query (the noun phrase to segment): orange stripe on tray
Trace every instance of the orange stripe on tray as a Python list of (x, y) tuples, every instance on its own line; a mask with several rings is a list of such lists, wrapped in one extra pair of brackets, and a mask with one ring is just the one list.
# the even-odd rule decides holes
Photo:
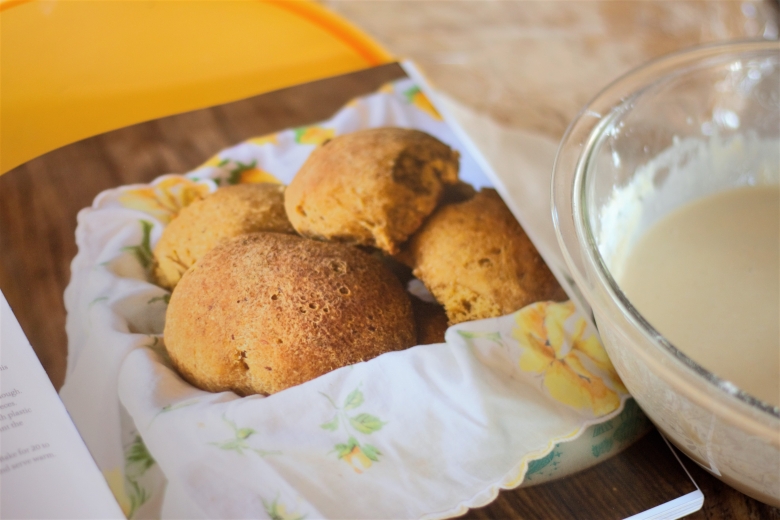
[(26, 3), (33, 0), (0, 0), (0, 11), (6, 10), (14, 7), (18, 5)]
[(388, 63), (394, 60), (393, 56), (363, 32), (336, 14), (310, 0), (258, 0), (286, 10), (295, 14), (327, 31), (350, 47), (372, 66)]

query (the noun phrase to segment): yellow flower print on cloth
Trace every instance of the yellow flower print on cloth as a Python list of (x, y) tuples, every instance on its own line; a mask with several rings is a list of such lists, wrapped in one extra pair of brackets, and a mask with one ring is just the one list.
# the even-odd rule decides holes
[(315, 125), (295, 128), (294, 130), (295, 140), (298, 144), (313, 145), (318, 146), (331, 139), (335, 136), (335, 130), (331, 128), (327, 128)]
[(277, 498), (272, 503), (266, 503), (263, 499), (263, 504), (267, 514), (271, 520), (304, 520), (306, 515), (301, 515), (293, 512), (289, 512), (284, 504), (279, 503)]
[(227, 171), (226, 183), (232, 185), (238, 184), (270, 182), (271, 183), (281, 183), (278, 179), (267, 171), (258, 168), (256, 159), (246, 164), (241, 162), (228, 159), (223, 159), (217, 166)]
[(125, 207), (142, 211), (147, 213), (166, 224), (176, 217), (182, 209), (197, 200), (201, 199), (209, 193), (210, 189), (208, 185), (195, 182), (184, 177), (167, 177), (149, 187), (125, 190), (119, 197), (119, 203)]
[(231, 185), (251, 183), (261, 183), (266, 182), (279, 184), (281, 182), (272, 174), (262, 169), (257, 166), (257, 159), (246, 163), (228, 158), (223, 158), (219, 156), (215, 156), (201, 166), (206, 167), (211, 166), (219, 169), (213, 180), (219, 185)]
[(429, 115), (437, 121), (443, 120), (441, 116), (427, 97), (420, 89), (417, 85), (405, 91), (404, 94), (408, 102)]
[(323, 394), (337, 411), (335, 417), (330, 421), (319, 426), (323, 429), (333, 431), (343, 429), (350, 435), (346, 442), (335, 445), (334, 449), (339, 459), (343, 460), (352, 467), (355, 472), (359, 474), (371, 467), (372, 463), (379, 462), (380, 450), (370, 444), (359, 442), (356, 436), (369, 435), (381, 429), (386, 423), (369, 413), (360, 413), (356, 415), (348, 415), (347, 411), (360, 407), (364, 401), (364, 394), (357, 388), (348, 395), (341, 407), (337, 406), (329, 396)]
[(585, 318), (568, 319), (575, 315), (575, 308), (572, 302), (561, 303), (541, 302), (522, 309), (516, 316), (517, 327), (513, 329), (513, 335), (523, 349), (519, 362), (521, 370), (542, 376), (544, 389), (556, 400), (578, 410), (588, 410), (596, 416), (602, 416), (617, 409), (621, 401), (618, 392), (627, 392), (595, 334), (588, 334)]
[(389, 83), (384, 83), (378, 90), (377, 88), (377, 93), (388, 94), (394, 94), (395, 92), (395, 87), (393, 82), (387, 82)]
[(237, 183), (243, 184), (250, 183), (275, 183), (279, 184), (281, 182), (274, 176), (268, 172), (255, 167), (242, 171)]
[(268, 144), (277, 145), (278, 143), (278, 134), (269, 134), (267, 135), (261, 136), (248, 139), (246, 142), (254, 145), (261, 146)]

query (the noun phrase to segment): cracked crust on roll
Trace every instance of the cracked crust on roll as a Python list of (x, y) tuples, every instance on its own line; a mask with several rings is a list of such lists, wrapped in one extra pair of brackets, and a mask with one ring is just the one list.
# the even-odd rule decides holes
[(405, 349), (416, 344), (415, 324), (409, 297), (394, 275), (378, 260), (356, 248), (342, 244), (321, 242), (295, 236), (275, 233), (257, 233), (238, 237), (213, 249), (185, 274), (171, 296), (164, 329), (165, 344), (173, 364), (181, 376), (196, 387), (213, 392), (232, 391), (240, 395), (271, 394), (315, 378), (340, 367), (368, 360), (387, 352)]
[(314, 150), (285, 192), (285, 208), (291, 223), (299, 234), (313, 238), (336, 241), (379, 248), (389, 254), (397, 253), (399, 248), (434, 210), (442, 195), (444, 186), (458, 182), (459, 154), (437, 139), (421, 131), (398, 128), (376, 128), (338, 136)]

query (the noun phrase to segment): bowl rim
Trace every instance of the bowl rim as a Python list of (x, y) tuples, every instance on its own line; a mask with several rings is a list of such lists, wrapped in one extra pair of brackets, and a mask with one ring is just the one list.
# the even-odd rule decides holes
[[(574, 255), (586, 256), (590, 265), (597, 274), (598, 282), (631, 325), (636, 329), (654, 346), (665, 355), (673, 358), (686, 369), (727, 395), (773, 419), (780, 419), (780, 405), (775, 406), (753, 396), (726, 379), (719, 377), (686, 355), (654, 328), (631, 303), (612, 276), (599, 250), (591, 229), (585, 218), (586, 212), (584, 182), (593, 151), (602, 139), (603, 133), (631, 102), (653, 86), (697, 68), (749, 56), (780, 56), (780, 40), (740, 40), (701, 45), (684, 49), (656, 58), (627, 72), (610, 83), (585, 105), (567, 128), (556, 155), (551, 184), (551, 202), (553, 222), (557, 239), (566, 263), (580, 290), (584, 292), (590, 304), (595, 300), (582, 269), (576, 262)], [(561, 219), (560, 212), (562, 203), (570, 213)], [(578, 248), (572, 251), (572, 245)]]

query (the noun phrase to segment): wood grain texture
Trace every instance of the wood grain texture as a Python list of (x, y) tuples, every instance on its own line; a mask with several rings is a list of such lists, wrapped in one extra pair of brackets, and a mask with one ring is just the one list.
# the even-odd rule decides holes
[[(165, 118), (110, 132), (58, 149), (25, 164), (0, 177), (0, 286), (56, 388), (64, 382), (67, 349), (63, 293), (70, 276), (69, 264), (76, 253), (74, 234), (78, 210), (89, 205), (100, 191), (121, 185), (144, 182), (168, 172), (185, 172), (197, 166), (223, 148), (251, 137), (326, 119), (353, 97), (375, 90), (378, 86), (403, 74), (398, 66), (392, 65), (300, 86), (229, 104)], [(570, 478), (524, 490), (503, 491), (492, 505), (468, 513), (467, 518), (606, 518), (606, 513), (618, 518), (624, 510), (642, 508), (649, 496), (632, 489), (638, 477), (657, 493), (675, 493), (680, 490), (667, 478), (669, 468), (662, 467), (671, 460), (659, 436), (650, 435), (623, 455)], [(688, 462), (689, 467), (706, 496), (705, 509), (691, 517), (699, 519), (780, 519), (780, 511), (757, 502), (728, 487)], [(601, 510), (607, 498), (617, 498), (623, 506)], [(600, 493), (593, 495), (594, 481)]]

